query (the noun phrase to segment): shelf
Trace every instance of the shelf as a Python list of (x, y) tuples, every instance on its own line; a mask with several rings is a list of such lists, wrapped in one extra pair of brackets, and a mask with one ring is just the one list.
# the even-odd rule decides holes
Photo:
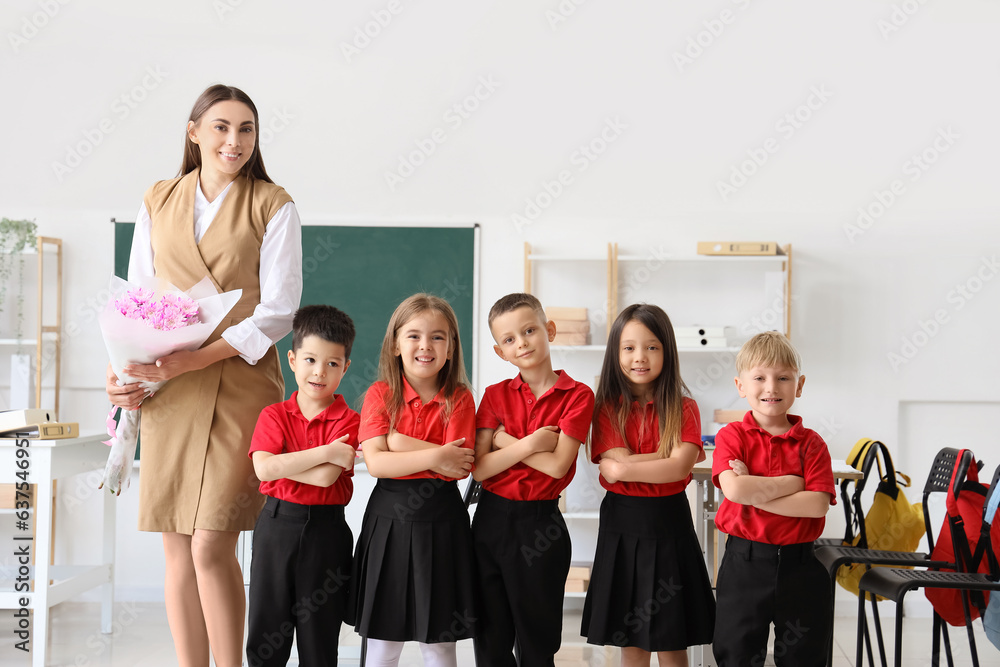
[(678, 347), (678, 353), (697, 353), (720, 352), (731, 352), (736, 353), (742, 348), (738, 346), (716, 347), (703, 347)]
[(616, 258), (621, 262), (626, 261), (649, 261), (682, 262), (733, 262), (737, 261), (756, 262), (783, 262), (788, 260), (788, 255), (714, 255), (672, 256), (660, 257), (648, 255), (620, 255)]
[[(0, 338), (0, 345), (21, 345), (36, 346), (38, 342), (36, 338), (28, 339)], [(42, 337), (42, 341), (49, 340), (53, 341), (58, 340), (59, 335), (55, 332), (43, 332)]]
[(530, 254), (526, 256), (528, 260), (535, 261), (599, 261), (603, 262), (607, 260), (607, 256), (583, 255), (579, 256), (565, 255), (533, 254)]
[(569, 520), (579, 519), (580, 520), (597, 520), (601, 517), (599, 511), (569, 512), (563, 513), (563, 518)]
[(564, 592), (564, 598), (576, 598), (585, 599), (587, 594), (586, 592)]

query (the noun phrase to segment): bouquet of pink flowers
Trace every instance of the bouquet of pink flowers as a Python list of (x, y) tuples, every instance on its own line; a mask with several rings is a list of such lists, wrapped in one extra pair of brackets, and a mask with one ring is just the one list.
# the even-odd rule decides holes
[[(110, 287), (112, 297), (98, 320), (110, 358), (112, 369), (122, 385), (136, 382), (124, 373), (125, 366), (132, 364), (152, 364), (159, 358), (179, 350), (195, 350), (201, 346), (241, 297), (242, 290), (235, 290), (219, 294), (209, 278), (205, 278), (185, 293), (170, 285), (157, 288), (154, 280), (150, 284), (134, 285), (117, 277), (112, 277)], [(116, 424), (114, 417), (119, 408), (113, 406), (107, 420), (111, 451), (100, 488), (106, 486), (117, 496), (129, 483), (138, 439), (141, 410), (120, 410), (120, 416)], [(142, 386), (150, 393), (157, 391), (164, 382), (141, 382)]]

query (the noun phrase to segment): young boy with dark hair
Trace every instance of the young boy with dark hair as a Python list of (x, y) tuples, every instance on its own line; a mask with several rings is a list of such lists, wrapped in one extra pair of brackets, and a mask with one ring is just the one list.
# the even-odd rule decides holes
[[(561, 643), (563, 593), (571, 559), (570, 535), (558, 507), (559, 495), (573, 479), (579, 445), (587, 439), (595, 402), (591, 388), (552, 368), (549, 345), (556, 332), (554, 323), (547, 320), (539, 300), (530, 294), (518, 293), (502, 297), (491, 309), (488, 320), (498, 356), (518, 368), (518, 376), (486, 388), (477, 412), (476, 459), (474, 478), (484, 484), (473, 521), (474, 547), (479, 576), (480, 628), (473, 642), (478, 667), (515, 665), (523, 665), (551, 665)], [(546, 548), (538, 549), (539, 535), (544, 536)]]
[(713, 462), (713, 481), (726, 495), (715, 518), (718, 528), (729, 536), (717, 583), (717, 613), (712, 650), (720, 667), (764, 664), (770, 625), (775, 624), (774, 664), (799, 667), (820, 666), (826, 664), (831, 610), (829, 575), (813, 554), (813, 541), (821, 535), (828, 507), (836, 502), (830, 453), (820, 435), (802, 426), (802, 418), (788, 413), (805, 384), (798, 355), (783, 333), (769, 332), (756, 335), (743, 346), (736, 359), (738, 392), (751, 406), (743, 421), (729, 424), (717, 433)]
[(344, 517), (344, 508), (353, 494), (353, 466), (358, 445), (359, 415), (348, 407), (342, 396), (335, 393), (350, 364), (350, 354), (355, 335), (354, 324), (346, 314), (332, 306), (316, 305), (301, 307), (293, 318), (293, 343), (287, 357), (298, 387), (289, 400), (266, 407), (258, 419), (249, 451), (266, 502), (254, 528), (249, 599), (248, 666), (286, 666), (295, 635), (300, 665), (336, 664), (341, 623), (349, 621), (347, 605), (354, 539)]

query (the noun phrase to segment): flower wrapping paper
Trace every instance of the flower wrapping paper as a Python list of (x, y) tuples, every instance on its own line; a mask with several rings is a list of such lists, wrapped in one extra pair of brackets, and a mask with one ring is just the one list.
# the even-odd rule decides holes
[[(124, 373), (124, 367), (130, 364), (152, 364), (159, 358), (180, 350), (194, 350), (200, 348), (241, 297), (242, 289), (219, 293), (207, 276), (186, 292), (152, 278), (134, 284), (113, 275), (109, 286), (111, 297), (98, 319), (113, 371), (122, 385), (137, 381)], [(145, 321), (128, 317), (119, 310), (118, 303), (130, 299), (129, 290), (142, 290), (152, 292), (154, 298), (174, 294), (185, 294), (198, 305), (198, 322), (167, 329), (156, 328)], [(129, 484), (140, 427), (141, 409), (123, 410), (116, 426), (110, 415), (108, 421), (110, 453), (104, 476), (99, 488), (107, 487), (112, 494), (119, 495)], [(152, 394), (163, 386), (164, 382), (141, 382), (144, 388)]]

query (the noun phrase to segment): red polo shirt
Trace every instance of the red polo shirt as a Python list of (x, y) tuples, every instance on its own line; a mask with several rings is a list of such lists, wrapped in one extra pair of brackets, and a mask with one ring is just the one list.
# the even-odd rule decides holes
[[(655, 453), (659, 450), (660, 429), (657, 412), (652, 401), (641, 407), (637, 401), (633, 401), (632, 410), (625, 426), (626, 441), (622, 441), (615, 424), (615, 417), (604, 410), (600, 410), (597, 426), (592, 434), (592, 462), (598, 463), (603, 452), (618, 447), (623, 447), (633, 454)], [(617, 482), (612, 484), (599, 474), (600, 484), (609, 491), (623, 495), (647, 497), (663, 497), (683, 492), (692, 477), (690, 473), (684, 480), (661, 484), (641, 482)], [(702, 450), (700, 416), (696, 401), (684, 396), (682, 406), (683, 416), (681, 441), (692, 443)]]
[[(336, 395), (333, 403), (313, 419), (307, 421), (296, 403), (297, 390), (288, 400), (268, 406), (262, 411), (258, 419), (249, 450), (250, 456), (256, 451), (265, 451), (276, 455), (291, 452), (301, 451), (327, 444), (346, 434), (350, 437), (345, 441), (357, 450), (358, 442), (359, 414), (349, 408), (341, 395)], [(279, 499), (305, 505), (347, 505), (353, 494), (352, 470), (344, 470), (334, 484), (328, 487), (315, 486), (283, 478), (271, 481), (260, 481), (260, 493)]]
[[(428, 442), (440, 445), (465, 437), (462, 447), (474, 450), (475, 440), (475, 405), (471, 392), (463, 386), (457, 390), (453, 399), (453, 411), (446, 423), (444, 414), (445, 399), (441, 391), (426, 405), (403, 377), (404, 401), (395, 424), (391, 425), (385, 407), (391, 391), (388, 385), (382, 382), (375, 382), (367, 392), (362, 408), (359, 438), (361, 442), (375, 437), (389, 434), (391, 426), (399, 433)], [(452, 479), (430, 471), (420, 471), (397, 479), (413, 479), (434, 478), (448, 480)]]
[[(731, 469), (730, 461), (736, 459), (745, 462), (750, 475), (771, 477), (786, 475), (802, 476), (804, 480), (804, 490), (830, 493), (830, 505), (837, 504), (830, 454), (824, 441), (817, 433), (802, 426), (802, 417), (787, 415), (792, 429), (781, 435), (773, 436), (759, 426), (749, 410), (741, 422), (734, 422), (722, 428), (716, 436), (716, 446), (713, 456), (713, 482), (718, 488), (720, 472)], [(716, 515), (716, 526), (725, 533), (746, 539), (776, 545), (784, 545), (812, 542), (822, 534), (826, 518), (786, 517), (724, 499)]]
[[(594, 397), (592, 390), (584, 384), (574, 380), (564, 371), (555, 371), (559, 376), (554, 386), (537, 399), (519, 374), (513, 379), (495, 384), (485, 390), (476, 416), (476, 428), (495, 429), (502, 425), (509, 435), (521, 439), (543, 426), (559, 426), (560, 432), (585, 443), (593, 413)], [(520, 462), (482, 482), (484, 489), (511, 500), (555, 500), (574, 478), (576, 463), (575, 458), (566, 474), (560, 478), (554, 478)]]

